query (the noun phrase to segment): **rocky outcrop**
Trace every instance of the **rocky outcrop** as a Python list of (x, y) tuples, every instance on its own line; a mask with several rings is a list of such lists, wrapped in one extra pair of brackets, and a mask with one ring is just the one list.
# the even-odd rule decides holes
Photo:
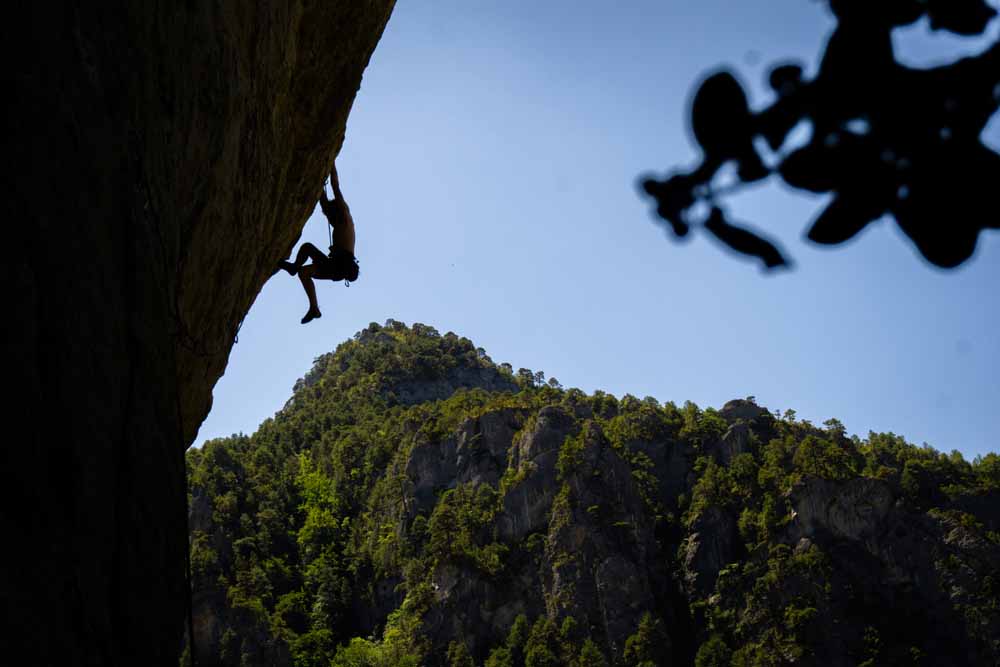
[(708, 445), (706, 452), (722, 465), (729, 465), (736, 456), (750, 452), (754, 438), (759, 442), (768, 438), (771, 434), (771, 427), (773, 419), (768, 411), (750, 400), (738, 399), (728, 402), (717, 412), (730, 425), (719, 440)]
[(363, 71), (389, 16), (393, 0), (248, 3), (225, 0), (207, 3), (101, 2), (59, 7), (23, 2), (6, 15), (9, 71), (3, 141), (12, 176), (4, 184), (3, 209), (12, 248), (3, 279), (13, 311), (4, 328), (9, 385), (19, 388), (11, 408), (25, 428), (15, 447), (4, 447), (3, 469), (18, 472), (5, 487), (4, 506), (31, 510), (3, 513), (3, 534), (16, 535), (23, 547), (5, 550), (0, 575), (8, 653), (26, 656), (31, 664), (177, 664), (186, 605), (184, 451), (210, 407), (212, 387), (223, 371), (239, 325), (276, 261), (287, 253), (311, 211), (325, 175), (344, 138), (346, 120)]
[(709, 452), (720, 464), (728, 466), (737, 455), (750, 452), (751, 436), (751, 427), (745, 422), (740, 421), (729, 427), (718, 442), (709, 447)]
[[(653, 530), (629, 466), (613, 448), (595, 424), (586, 422), (577, 461), (567, 465), (564, 457), (561, 473), (563, 485), (551, 511), (545, 553), (547, 560), (546, 594), (550, 617), (560, 620), (570, 615), (604, 645), (611, 656), (623, 653), (628, 636), (634, 633), (645, 612), (659, 616), (668, 597)], [(672, 652), (668, 636), (661, 649), (665, 655)]]
[[(412, 502), (405, 502), (419, 512), (430, 512), (440, 491), (461, 484), (487, 484), (504, 492), (491, 529), (512, 554), (525, 550), (530, 557), (509, 558), (501, 578), (492, 577), (466, 564), (446, 562), (433, 573), (434, 604), (424, 620), (424, 632), (434, 645), (433, 655), (442, 655), (449, 642), (461, 637), (475, 654), (482, 654), (504, 636), (518, 613), (534, 618), (546, 615), (558, 622), (572, 616), (586, 636), (594, 636), (610, 655), (619, 655), (645, 612), (669, 617), (669, 578), (663, 570), (653, 530), (629, 467), (593, 422), (584, 422), (585, 434), (575, 416), (560, 406), (543, 407), (527, 423), (523, 412), (511, 410), (491, 412), (462, 424), (456, 433), (437, 443), (420, 444), (411, 450), (406, 469)], [(573, 457), (559, 459), (565, 443), (571, 438), (582, 438), (580, 449)], [(669, 641), (660, 647), (665, 655), (671, 652)]]
[(889, 484), (877, 479), (861, 478), (840, 482), (808, 477), (791, 490), (789, 496), (794, 509), (791, 533), (796, 536), (815, 538), (818, 533), (824, 533), (830, 537), (840, 539), (861, 540), (883, 529), (883, 523), (893, 507), (896, 494)]
[(507, 458), (513, 437), (524, 421), (524, 415), (515, 410), (503, 410), (487, 413), (474, 420), (466, 420), (455, 434), (439, 442), (424, 442), (414, 446), (407, 462), (405, 471), (409, 486), (409, 493), (412, 498), (410, 518), (418, 513), (428, 513), (433, 509), (439, 492), (463, 483), (486, 484), (496, 486), (507, 467)]
[[(809, 652), (798, 655), (796, 662), (809, 665), (855, 665), (865, 656), (892, 664), (926, 654), (935, 655), (936, 664), (961, 665), (993, 664), (1000, 652), (1000, 618), (993, 582), (1000, 573), (1000, 544), (983, 538), (981, 529), (969, 528), (974, 516), (948, 510), (916, 511), (891, 484), (879, 479), (859, 478), (837, 481), (806, 477), (787, 494), (792, 511), (780, 539), (791, 548), (792, 560), (783, 561), (772, 552), (767, 598), (774, 609), (784, 610), (786, 622), (789, 608), (808, 608), (812, 625)], [(725, 591), (716, 589), (709, 603), (738, 600), (742, 607), (732, 610), (744, 626), (763, 625), (762, 602), (750, 592), (760, 586), (761, 570), (748, 566), (726, 582)], [(748, 605), (732, 592), (741, 587), (751, 601)], [(696, 595), (703, 598), (713, 591), (701, 588)], [(763, 563), (764, 554), (757, 553), (750, 558)]]
[(727, 565), (735, 560), (738, 552), (739, 539), (736, 522), (732, 515), (716, 507), (711, 507), (697, 517), (683, 546), (683, 571), (685, 588), (690, 598), (695, 599), (707, 597), (714, 589), (719, 572)]
[(505, 540), (515, 542), (526, 538), (529, 534), (544, 531), (548, 526), (550, 509), (558, 489), (554, 483), (559, 449), (566, 437), (575, 433), (574, 419), (563, 409), (551, 407), (541, 409), (532, 426), (511, 449), (508, 464), (511, 475), (510, 487), (503, 499), (503, 511), (498, 521), (499, 534)]
[(729, 423), (732, 424), (740, 421), (749, 422), (769, 415), (768, 410), (757, 405), (753, 400), (743, 399), (735, 399), (727, 402), (718, 412), (720, 416)]
[(413, 380), (395, 385), (393, 395), (401, 404), (410, 405), (447, 398), (452, 395), (457, 388), (479, 388), (489, 392), (500, 391), (516, 392), (518, 388), (514, 381), (493, 368), (475, 368), (457, 367), (444, 377), (424, 380)]
[[(491, 531), (513, 553), (529, 544), (530, 559), (512, 558), (499, 580), (471, 567), (447, 563), (433, 573), (434, 603), (424, 620), (433, 656), (443, 655), (449, 642), (460, 637), (477, 656), (501, 640), (517, 613), (559, 620), (571, 615), (609, 656), (619, 656), (645, 612), (664, 621), (668, 631), (660, 640), (664, 660), (688, 664), (689, 646), (707, 640), (711, 614), (738, 621), (745, 643), (782, 627), (777, 644), (761, 643), (765, 657), (784, 653), (787, 661), (812, 665), (854, 665), (880, 655), (889, 665), (916, 655), (952, 656), (942, 664), (964, 665), (989, 664), (1000, 652), (1000, 640), (969, 641), (1000, 636), (1000, 614), (995, 610), (993, 582), (1000, 574), (1000, 546), (964, 524), (970, 516), (951, 510), (917, 511), (894, 482), (864, 476), (839, 481), (803, 476), (783, 498), (788, 511), (770, 546), (747, 544), (737, 524), (741, 507), (710, 505), (695, 515), (673, 543), (662, 533), (658, 540), (631, 467), (607, 441), (597, 423), (562, 406), (549, 406), (530, 416), (505, 410), (465, 423), (427, 459), (424, 446), (412, 449), (408, 476), (435, 480), (442, 487), (461, 479), (501, 487), (503, 494)], [(730, 427), (715, 447), (735, 440), (747, 444), (773, 434), (774, 423), (765, 410), (727, 411)], [(629, 448), (648, 457), (652, 470), (669, 478), (684, 469), (685, 447), (666, 442), (635, 442)], [(988, 519), (995, 508), (986, 497), (968, 496), (966, 503), (990, 510), (975, 515)], [(725, 467), (738, 453), (755, 453), (754, 448), (739, 446), (718, 457)], [(482, 453), (478, 460), (459, 453), (473, 440)], [(905, 610), (906, 624), (887, 618), (888, 610)], [(662, 548), (677, 549), (676, 571)], [(686, 635), (689, 612), (694, 616), (693, 638)], [(502, 461), (509, 467), (503, 475), (496, 474)], [(682, 589), (680, 606), (674, 577)], [(571, 442), (579, 448), (567, 454)]]

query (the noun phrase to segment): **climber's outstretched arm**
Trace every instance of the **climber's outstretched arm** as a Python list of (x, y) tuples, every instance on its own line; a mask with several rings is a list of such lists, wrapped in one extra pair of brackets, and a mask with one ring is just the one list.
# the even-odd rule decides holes
[(330, 177), (330, 181), (334, 196), (333, 200), (327, 198), (325, 187), (322, 190), (320, 203), (332, 226), (336, 227), (341, 221), (349, 216), (349, 209), (340, 187), (339, 178), (335, 162), (331, 169)]
[(352, 254), (354, 253), (355, 243), (355, 237), (354, 222), (346, 201), (340, 188), (338, 172), (335, 163), (331, 169), (330, 178), (332, 187), (335, 197), (332, 201), (327, 198), (324, 186), (320, 202), (323, 211), (332, 227), (333, 245)]
[(333, 202), (328, 198), (326, 190), (326, 184), (324, 183), (322, 187), (319, 202), (323, 213), (329, 218), (334, 213), (333, 206)]
[[(343, 195), (340, 188), (339, 177), (335, 161), (331, 169), (330, 178), (331, 184), (336, 200), (343, 201)], [(325, 189), (324, 191), (324, 197), (325, 195)]]

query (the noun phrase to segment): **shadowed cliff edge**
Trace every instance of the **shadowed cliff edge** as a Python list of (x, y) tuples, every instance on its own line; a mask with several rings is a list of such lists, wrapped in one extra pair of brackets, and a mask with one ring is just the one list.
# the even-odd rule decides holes
[(4, 550), (0, 579), (8, 653), (31, 656), (30, 664), (177, 664), (186, 600), (183, 453), (210, 407), (212, 387), (222, 374), (238, 327), (276, 262), (288, 252), (315, 203), (321, 184), (343, 141), (347, 117), (364, 69), (392, 11), (393, 0), (243, 3), (223, 2), (168, 4), (109, 2), (76, 6), (20, 5), (7, 17), (4, 138), (10, 169), (1, 200), (13, 251), (5, 266), (6, 302), (12, 306), (3, 337), (15, 397), (7, 404), (20, 430), (3, 450), (4, 487), (3, 534), (18, 545)]

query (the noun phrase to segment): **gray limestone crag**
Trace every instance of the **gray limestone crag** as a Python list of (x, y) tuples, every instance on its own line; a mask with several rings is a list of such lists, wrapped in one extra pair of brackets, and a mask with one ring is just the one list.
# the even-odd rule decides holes
[(529, 534), (545, 530), (548, 526), (549, 514), (557, 489), (555, 485), (556, 471), (555, 467), (559, 449), (566, 437), (575, 433), (575, 424), (571, 415), (559, 408), (547, 407), (539, 412), (531, 428), (514, 443), (508, 455), (508, 467), (511, 472), (512, 483), (503, 498), (503, 511), (497, 521), (500, 537), (511, 542), (525, 539)]
[[(440, 491), (465, 483), (490, 485), (505, 492), (491, 528), (496, 539), (513, 549), (525, 544), (530, 557), (510, 560), (498, 581), (466, 563), (447, 562), (432, 573), (434, 602), (424, 621), (424, 633), (435, 647), (431, 654), (442, 654), (450, 641), (462, 638), (473, 652), (481, 652), (505, 634), (518, 613), (534, 618), (544, 614), (558, 621), (570, 615), (612, 654), (620, 654), (645, 612), (670, 616), (663, 608), (671, 582), (662, 567), (663, 555), (659, 553), (643, 500), (635, 486), (630, 467), (611, 446), (595, 424), (584, 421), (585, 434), (573, 414), (558, 406), (544, 407), (527, 420), (523, 411), (507, 409), (490, 412), (460, 425), (456, 432), (437, 442), (418, 443), (410, 451), (405, 470), (409, 480), (407, 505), (414, 514), (430, 512)], [(582, 448), (574, 465), (563, 474), (558, 469), (559, 452), (568, 438), (583, 437)]]
[(729, 465), (736, 456), (750, 451), (751, 437), (751, 428), (746, 422), (740, 421), (730, 426), (719, 441), (710, 449), (710, 453), (723, 465)]
[(750, 452), (755, 437), (758, 442), (767, 439), (774, 419), (768, 411), (749, 400), (737, 399), (728, 402), (717, 412), (730, 426), (719, 440), (709, 445), (707, 453), (722, 465), (729, 465), (737, 455)]
[(415, 501), (411, 507), (411, 517), (420, 512), (430, 512), (437, 500), (437, 493), (463, 483), (488, 484), (496, 487), (507, 466), (507, 457), (513, 437), (523, 424), (524, 416), (517, 410), (501, 410), (484, 414), (476, 419), (464, 421), (456, 433), (438, 442), (423, 442), (413, 447), (405, 469), (410, 493)]
[(753, 400), (743, 399), (735, 399), (728, 402), (718, 411), (720, 416), (729, 423), (731, 424), (741, 421), (747, 422), (769, 416), (769, 413), (767, 409), (757, 405)]
[(896, 499), (896, 494), (889, 484), (879, 479), (861, 478), (840, 482), (814, 478), (808, 478), (794, 487), (788, 495), (794, 508), (792, 530), (797, 535), (813, 538), (817, 532), (823, 531), (833, 537), (860, 540), (880, 529)]
[(424, 380), (412, 380), (396, 384), (393, 388), (393, 393), (397, 401), (405, 405), (410, 405), (447, 398), (458, 388), (480, 388), (490, 392), (499, 391), (517, 391), (517, 384), (493, 368), (475, 368), (457, 367), (443, 377)]
[[(431, 656), (442, 656), (450, 642), (460, 637), (475, 654), (483, 653), (508, 631), (516, 616), (573, 618), (610, 653), (619, 655), (645, 612), (672, 620), (666, 601), (671, 584), (646, 509), (629, 467), (592, 420), (582, 420), (567, 407), (552, 405), (534, 411), (521, 408), (493, 409), (461, 422), (453, 431), (432, 439), (417, 433), (398, 469), (403, 473), (403, 514), (396, 518), (402, 532), (418, 515), (429, 516), (445, 491), (464, 485), (491, 487), (501, 493), (496, 512), (481, 538), (505, 545), (508, 552), (501, 575), (490, 575), (467, 560), (446, 560), (429, 575), (434, 599), (423, 620), (422, 634), (432, 645)], [(373, 581), (354, 611), (363, 632), (378, 631), (390, 611), (400, 604), (399, 580), (392, 577)], [(572, 466), (558, 461), (567, 439), (581, 437), (581, 448)], [(447, 385), (443, 391), (448, 395), (465, 386), (462, 373), (444, 372), (449, 381), (433, 375), (429, 380)], [(478, 389), (499, 384), (483, 376)], [(359, 338), (362, 343), (378, 343), (377, 334)], [(387, 388), (398, 398), (398, 384)], [(650, 451), (663, 447), (649, 442)], [(669, 643), (660, 648), (669, 654)]]
[[(551, 510), (546, 551), (551, 572), (546, 581), (549, 616), (559, 620), (570, 615), (598, 637), (612, 655), (619, 655), (624, 649), (627, 638), (634, 632), (645, 612), (660, 614), (668, 582), (663, 575), (652, 524), (628, 464), (610, 444), (596, 423), (585, 422), (582, 437), (582, 450), (576, 463), (562, 472), (562, 489)], [(671, 651), (668, 640), (662, 649), (666, 654)]]
[[(677, 572), (673, 571), (649, 520), (649, 508), (640, 497), (631, 468), (621, 457), (622, 450), (647, 456), (661, 492), (688, 493), (691, 452), (669, 441), (628, 443), (627, 450), (612, 449), (589, 413), (551, 405), (532, 415), (515, 410), (499, 410), (466, 422), (438, 443), (425, 443), (412, 448), (406, 469), (415, 506), (427, 513), (434, 503), (434, 493), (468, 481), (502, 488), (503, 496), (491, 528), (495, 538), (510, 546), (538, 543), (531, 560), (512, 559), (499, 581), (470, 566), (448, 562), (433, 573), (434, 603), (424, 620), (433, 655), (442, 655), (449, 642), (462, 637), (476, 654), (502, 637), (516, 614), (545, 615), (556, 621), (571, 615), (611, 655), (621, 655), (626, 640), (646, 611), (666, 621), (664, 655), (683, 656), (692, 638), (682, 635), (686, 620), (677, 616), (675, 577), (688, 603), (729, 604), (733, 590), (752, 590), (753, 578), (741, 583), (738, 563), (766, 563), (767, 553), (749, 553), (737, 527), (739, 508), (710, 506), (697, 515), (679, 538)], [(817, 656), (799, 656), (804, 664), (852, 664), (865, 629), (839, 625), (859, 602), (842, 591), (855, 591), (880, 605), (891, 605), (893, 598), (922, 605), (921, 628), (945, 650), (961, 650), (930, 626), (958, 622), (952, 608), (985, 602), (975, 585), (996, 568), (998, 547), (942, 515), (926, 515), (901, 504), (898, 487), (877, 478), (855, 478), (841, 482), (805, 477), (786, 496), (791, 512), (780, 539), (803, 559), (815, 548), (831, 555), (834, 591), (815, 614), (832, 628), (825, 638), (813, 638)], [(730, 425), (718, 442), (709, 444), (706, 452), (728, 466), (737, 454), (752, 452), (751, 442), (772, 436), (774, 419), (766, 411), (740, 400), (719, 411)], [(807, 576), (777, 578), (772, 595), (778, 607), (795, 607), (812, 586)], [(572, 438), (582, 443), (571, 473), (561, 473), (560, 453)], [(965, 619), (978, 625), (969, 634), (990, 637), (1000, 618), (995, 615)], [(997, 652), (988, 647), (955, 664), (972, 664)], [(725, 593), (716, 587), (723, 571), (729, 572)], [(753, 617), (745, 620), (750, 629), (761, 622)]]
[(707, 597), (714, 589), (719, 572), (727, 565), (735, 561), (738, 554), (739, 537), (736, 520), (731, 514), (716, 507), (711, 507), (698, 516), (691, 527), (690, 532), (682, 548), (684, 584), (689, 596), (694, 599)]
[(7, 9), (4, 48), (7, 63), (4, 144), (10, 174), (1, 199), (12, 251), (4, 268), (5, 301), (12, 305), (3, 336), (8, 382), (19, 389), (9, 408), (24, 427), (16, 448), (3, 448), (3, 470), (20, 470), (5, 487), (4, 505), (30, 507), (30, 512), (3, 512), (2, 530), (33, 546), (4, 551), (0, 579), (8, 654), (31, 655), (30, 664), (177, 665), (186, 599), (183, 453), (210, 407), (212, 387), (223, 372), (240, 323), (277, 261), (288, 252), (313, 207), (325, 175), (343, 141), (347, 118), (364, 69), (390, 15), (394, 0), (146, 3), (115, 1), (65, 5), (20, 2)]
[[(905, 616), (905, 635), (883, 638), (883, 656), (889, 665), (907, 655), (907, 646), (920, 644), (949, 659), (938, 664), (961, 665), (991, 664), (1000, 653), (1000, 613), (992, 600), (991, 583), (1000, 573), (1000, 546), (966, 527), (955, 513), (945, 510), (920, 511), (904, 501), (898, 489), (886, 481), (866, 477), (837, 481), (806, 477), (793, 487), (787, 497), (793, 512), (780, 538), (800, 558), (816, 547), (826, 555), (826, 588), (813, 612), (825, 632), (811, 635), (811, 651), (795, 660), (804, 665), (852, 665), (871, 640), (865, 636), (866, 629), (885, 621), (883, 609), (894, 609)], [(772, 583), (771, 602), (778, 609), (799, 606), (815, 585), (809, 574), (790, 570)], [(701, 587), (693, 567), (686, 565), (695, 598), (707, 599), (710, 605), (723, 603), (736, 589), (753, 590), (760, 571), (750, 568), (747, 574), (732, 574), (723, 590)], [(760, 623), (760, 611), (744, 607), (731, 610), (747, 630)], [(712, 509), (704, 514), (720, 525), (713, 535), (732, 534), (732, 527)], [(710, 574), (718, 575), (717, 565), (728, 559), (714, 557), (694, 561), (711, 564)], [(751, 554), (750, 562), (766, 558), (761, 554)], [(965, 637), (993, 638), (973, 643)], [(978, 609), (975, 613), (958, 614), (962, 610)]]

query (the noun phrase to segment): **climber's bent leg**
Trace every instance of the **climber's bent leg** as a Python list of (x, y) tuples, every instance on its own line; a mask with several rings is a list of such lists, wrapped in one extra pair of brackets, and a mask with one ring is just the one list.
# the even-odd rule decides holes
[(315, 263), (322, 263), (327, 260), (327, 256), (315, 246), (307, 241), (301, 245), (297, 253), (296, 258), (293, 264), (300, 269), (305, 263), (307, 259), (311, 259)]
[(298, 251), (294, 262), (283, 260), (279, 262), (278, 268), (274, 270), (274, 274), (279, 270), (284, 270), (293, 276), (297, 274), (306, 261), (310, 259), (316, 264), (324, 264), (329, 259), (317, 247), (310, 243), (306, 242), (301, 245)]

